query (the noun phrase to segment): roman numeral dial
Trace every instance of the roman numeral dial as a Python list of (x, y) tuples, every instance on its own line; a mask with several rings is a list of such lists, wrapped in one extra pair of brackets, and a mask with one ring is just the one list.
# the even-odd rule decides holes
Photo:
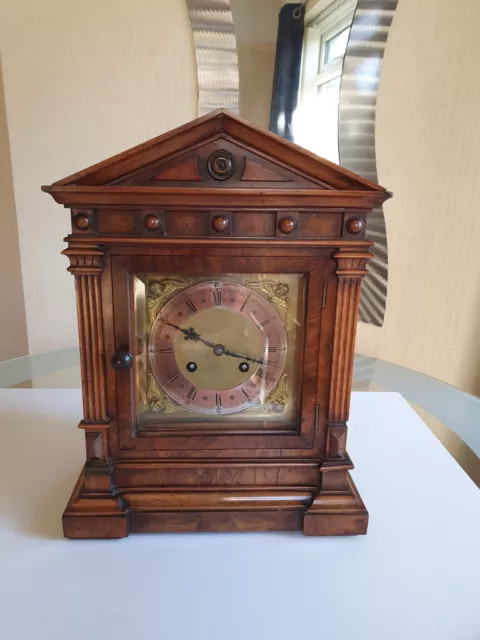
[(148, 364), (160, 388), (178, 407), (177, 411), (185, 410), (187, 417), (196, 413), (220, 417), (241, 412), (265, 400), (278, 383), (285, 367), (287, 339), (282, 319), (267, 297), (234, 281), (202, 279), (195, 284), (186, 287), (168, 298), (153, 321), (148, 349)]

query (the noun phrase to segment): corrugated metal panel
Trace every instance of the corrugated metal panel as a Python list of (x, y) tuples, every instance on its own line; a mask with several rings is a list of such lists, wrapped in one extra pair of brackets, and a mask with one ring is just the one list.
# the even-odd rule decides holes
[[(385, 47), (398, 0), (359, 0), (353, 21), (343, 67), (340, 92), (339, 121), (339, 152), (341, 165), (373, 181), (377, 181), (375, 146), (375, 121), (377, 96), (381, 65)], [(379, 326), (383, 325), (387, 298), (388, 278), (388, 248), (384, 215), (382, 207), (373, 211), (369, 219), (367, 237), (377, 243), (372, 252), (376, 255), (369, 263), (369, 273), (362, 284), (359, 313), (359, 320)]]
[(237, 50), (232, 14), (229, 0), (187, 0), (187, 4), (191, 21), (197, 60), (199, 109), (200, 116), (222, 106), (238, 114), (239, 107), (239, 80)]

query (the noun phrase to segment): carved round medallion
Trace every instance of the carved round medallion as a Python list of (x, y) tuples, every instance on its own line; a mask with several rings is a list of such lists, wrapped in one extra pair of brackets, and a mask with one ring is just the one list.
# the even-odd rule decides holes
[(150, 231), (157, 231), (160, 225), (160, 221), (158, 217), (154, 214), (149, 214), (145, 216), (144, 221), (144, 225), (146, 229)]
[(73, 223), (76, 228), (80, 230), (84, 231), (89, 229), (91, 225), (91, 220), (90, 216), (86, 213), (77, 213), (73, 218)]
[(235, 161), (233, 156), (227, 151), (220, 150), (211, 154), (207, 163), (207, 167), (210, 174), (215, 180), (225, 180), (231, 177), (235, 170)]
[(289, 234), (293, 232), (297, 227), (297, 221), (292, 216), (287, 216), (280, 219), (278, 226), (279, 230), (284, 234)]
[(347, 231), (351, 234), (357, 234), (361, 232), (364, 228), (364, 221), (361, 219), (357, 218), (353, 218), (347, 221)]
[(219, 215), (214, 217), (211, 222), (212, 229), (218, 233), (223, 233), (228, 230), (229, 222), (227, 217), (222, 215)]

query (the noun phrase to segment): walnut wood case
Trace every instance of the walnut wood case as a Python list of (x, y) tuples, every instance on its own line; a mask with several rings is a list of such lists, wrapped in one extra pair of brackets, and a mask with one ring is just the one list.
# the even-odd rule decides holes
[[(385, 189), (304, 150), (221, 109), (42, 189), (71, 211), (72, 233), (66, 238), (70, 272), (75, 276), (82, 375), (83, 419), (78, 426), (85, 431), (86, 462), (63, 516), (64, 535), (71, 538), (120, 538), (134, 532), (300, 530), (309, 535), (347, 535), (367, 533), (368, 514), (349, 473), (353, 466), (346, 450), (347, 428), (359, 290), (371, 254), (364, 234), (368, 212), (391, 196)], [(128, 359), (132, 349), (128, 273), (147, 271), (174, 272), (180, 263), (184, 271), (226, 272), (303, 273), (307, 277), (305, 330), (298, 364), (303, 382), (298, 401), (300, 408), (295, 426), (283, 431), (266, 431), (255, 427), (239, 432), (220, 424), (200, 434), (186, 424), (167, 431), (141, 432), (136, 427), (132, 401), (134, 380)]]

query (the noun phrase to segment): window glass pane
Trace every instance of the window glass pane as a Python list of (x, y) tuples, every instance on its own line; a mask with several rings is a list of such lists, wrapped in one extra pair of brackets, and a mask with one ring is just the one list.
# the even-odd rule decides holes
[(348, 27), (339, 33), (326, 41), (324, 48), (323, 64), (326, 65), (337, 59), (341, 58), (345, 55), (350, 31), (350, 27)]
[(308, 149), (320, 156), (338, 164), (339, 160), (338, 149), (338, 114), (340, 83), (340, 74), (338, 76), (318, 86), (315, 91), (304, 98), (296, 112), (294, 122), (294, 130), (295, 142)]

